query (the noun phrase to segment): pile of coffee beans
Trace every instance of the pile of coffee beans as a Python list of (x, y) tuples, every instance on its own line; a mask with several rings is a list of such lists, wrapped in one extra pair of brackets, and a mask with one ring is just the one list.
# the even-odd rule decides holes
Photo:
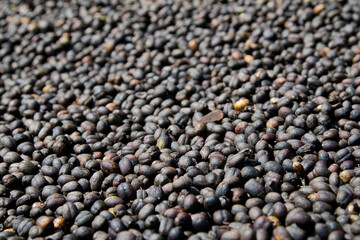
[(183, 0), (2, 0), (0, 7), (0, 239), (49, 239), (183, 240), (236, 240), (265, 239), (286, 240), (323, 240), (360, 239), (360, 5), (358, 0)]

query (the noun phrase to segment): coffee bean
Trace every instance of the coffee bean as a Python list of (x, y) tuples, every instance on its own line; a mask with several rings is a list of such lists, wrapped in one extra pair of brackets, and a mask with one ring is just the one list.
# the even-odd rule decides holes
[(63, 195), (62, 195), (58, 193), (55, 193), (51, 195), (46, 199), (46, 204), (49, 208), (54, 209), (55, 209), (60, 206), (64, 204), (66, 201), (66, 200)]
[(176, 2), (147, 4), (135, 1), (122, 1), (120, 11), (114, 14), (118, 1), (106, 1), (90, 6), (85, 0), (72, 5), (62, 1), (51, 1), (36, 5), (29, 0), (21, 4), (3, 3), (1, 16), (0, 87), (0, 146), (0, 207), (1, 237), (16, 239), (20, 237), (62, 239), (141, 239), (270, 239), (357, 239), (359, 184), (360, 99), (359, 56), (356, 47), (359, 37), (356, 31), (358, 20), (358, 8), (354, 1), (339, 1), (338, 5), (297, 1), (272, 3), (262, 1), (193, 3), (183, 5)]
[(174, 181), (173, 185), (173, 189), (176, 191), (180, 191), (180, 190), (189, 188), (191, 186), (191, 182), (192, 182), (190, 178), (186, 176), (182, 176), (180, 177), (175, 181)]
[(210, 228), (209, 223), (205, 215), (201, 213), (198, 213), (191, 216), (192, 221), (192, 225), (195, 231), (205, 231)]
[(256, 180), (254, 179), (250, 179), (249, 181), (245, 183), (244, 187), (246, 192), (247, 192), (253, 197), (257, 197), (257, 196), (261, 197), (265, 195), (265, 190), (263, 185)]
[(121, 183), (117, 188), (117, 193), (119, 197), (126, 201), (131, 200), (135, 197), (135, 192), (132, 186), (128, 183)]

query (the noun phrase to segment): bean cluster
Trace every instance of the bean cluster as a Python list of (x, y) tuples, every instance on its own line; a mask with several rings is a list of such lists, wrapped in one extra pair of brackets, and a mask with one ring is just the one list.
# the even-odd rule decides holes
[(2, 0), (0, 7), (0, 239), (73, 240), (91, 239), (144, 240), (213, 240), (271, 240), (325, 240), (360, 239), (360, 6), (358, 0), (182, 0)]

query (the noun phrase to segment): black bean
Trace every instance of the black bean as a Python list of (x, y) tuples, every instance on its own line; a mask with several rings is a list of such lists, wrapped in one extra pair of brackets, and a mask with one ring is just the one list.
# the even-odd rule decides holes
[(320, 201), (317, 201), (313, 203), (313, 208), (312, 206), (313, 212), (317, 213), (320, 213), (326, 211), (332, 211), (333, 209), (328, 203)]
[(229, 223), (233, 220), (233, 217), (231, 213), (226, 210), (218, 210), (213, 213), (213, 220), (216, 224), (220, 225), (224, 224)]
[(64, 204), (66, 201), (64, 196), (58, 193), (53, 193), (55, 194), (51, 194), (46, 200), (46, 204), (49, 208), (54, 209), (55, 209), (60, 206)]
[(103, 200), (98, 200), (96, 201), (92, 204), (92, 205), (90, 209), (90, 211), (93, 215), (97, 215), (103, 210), (106, 208), (106, 205)]
[[(123, 1), (119, 14), (113, 14), (117, 1), (102, 1), (94, 7), (83, 1), (71, 6), (61, 1), (35, 5), (31, 0), (21, 4), (2, 3), (0, 42), (2, 46), (0, 53), (0, 111), (1, 115), (0, 134), (0, 229), (14, 228), (0, 235), (19, 239), (18, 227), (21, 221), (40, 219), (44, 224), (25, 228), (30, 234), (21, 231), (22, 237), (61, 239), (93, 238), (98, 239), (256, 239), (349, 239), (356, 238), (357, 200), (360, 196), (359, 177), (360, 95), (360, 72), (356, 65), (360, 60), (355, 46), (360, 38), (356, 32), (358, 9), (354, 1), (339, 1), (339, 8), (330, 4), (301, 2), (278, 3), (255, 1), (183, 5), (171, 0), (167, 5), (155, 3), (150, 6), (134, 1)], [(79, 9), (84, 18), (79, 20)]]
[(70, 240), (77, 239), (77, 237), (73, 234), (67, 234), (63, 236), (63, 239)]
[(37, 226), (35, 225), (31, 227), (29, 231), (29, 236), (32, 238), (40, 237), (42, 234), (43, 236), (44, 230), (45, 229), (40, 226)]
[(291, 225), (289, 224), (296, 223), (296, 225), (301, 226), (299, 227), (308, 226), (310, 223), (311, 225), (311, 217), (305, 212), (300, 209), (295, 209), (288, 213), (288, 214), (286, 218), (286, 224)]
[(93, 220), (94, 218), (94, 217), (91, 213), (90, 211), (89, 211), (86, 210), (82, 211), (77, 215), (75, 219), (75, 223), (79, 226), (89, 226)]
[(350, 191), (346, 191), (342, 190), (340, 192), (339, 190), (336, 196), (336, 201), (340, 206), (345, 207), (350, 203), (353, 197), (353, 195)]
[(101, 189), (101, 185), (104, 179), (104, 175), (102, 171), (98, 171), (96, 172), (92, 175), (92, 176), (89, 181), (90, 181), (90, 187), (92, 191), (97, 191)]
[(121, 183), (117, 188), (117, 193), (119, 197), (126, 201), (131, 200), (135, 197), (135, 192), (132, 186), (128, 183)]
[(78, 214), (78, 210), (74, 203), (70, 202), (68, 202), (63, 205), (63, 211), (62, 209), (64, 219), (67, 221), (71, 221), (75, 219)]
[(208, 221), (205, 215), (206, 214), (198, 213), (197, 214), (193, 214), (191, 217), (192, 221), (192, 225), (195, 231), (206, 231), (208, 230), (210, 226)]
[(245, 183), (244, 187), (245, 191), (249, 193), (251, 197), (258, 197), (256, 196), (263, 197), (265, 194), (265, 189), (263, 185), (256, 180), (255, 179), (251, 179)]
[(116, 237), (117, 240), (135, 240), (136, 238), (136, 237), (132, 232), (128, 231), (123, 231), (119, 233), (118, 233)]
[(174, 226), (174, 220), (170, 218), (165, 218), (167, 217), (160, 219), (159, 233), (163, 235), (168, 235), (171, 230)]
[(358, 235), (360, 232), (360, 221), (356, 221), (352, 223), (351, 224), (350, 228), (351, 232), (355, 235)]
[(93, 230), (89, 227), (82, 226), (80, 227), (74, 231), (74, 235), (79, 239), (86, 239), (92, 236)]
[(147, 217), (145, 221), (145, 226), (150, 229), (158, 229), (160, 223), (159, 218), (153, 215), (151, 215)]
[(286, 228), (287, 232), (288, 232), (292, 239), (297, 239), (295, 240), (301, 239), (305, 239), (306, 233), (305, 231), (297, 226), (295, 225), (297, 224), (293, 224), (287, 227)]
[(334, 231), (329, 234), (328, 239), (331, 240), (340, 240), (345, 239), (344, 232), (340, 230), (336, 230), (338, 231)]
[(190, 187), (192, 182), (192, 180), (188, 177), (186, 176), (182, 176), (178, 178), (178, 179), (173, 182), (173, 186), (174, 190), (179, 191), (183, 189), (186, 189)]
[(154, 213), (155, 209), (155, 207), (151, 204), (147, 204), (145, 205), (141, 208), (141, 209), (138, 214), (138, 216), (140, 220), (144, 220), (148, 218), (147, 217)]
[(19, 236), (26, 237), (28, 235), (29, 231), (34, 224), (35, 226), (35, 222), (33, 220), (26, 218), (25, 219), (24, 218), (18, 226), (17, 225), (16, 231), (18, 232)]
[(275, 239), (278, 238), (283, 239), (281, 238), (286, 239), (291, 239), (291, 236), (285, 227), (281, 226), (278, 226), (278, 227), (274, 229), (273, 234), (273, 235)]
[(95, 230), (107, 228), (105, 227), (109, 224), (107, 224), (107, 219), (103, 216), (100, 215), (96, 216), (92, 222), (91, 227)]
[(184, 238), (185, 237), (184, 234), (183, 229), (180, 227), (175, 227), (171, 229), (169, 233), (168, 238), (172, 240), (179, 240)]
[(54, 239), (58, 240), (63, 239), (63, 235), (64, 235), (63, 231), (58, 231), (60, 232), (57, 232), (51, 235), (49, 235), (46, 237), (56, 240)]

